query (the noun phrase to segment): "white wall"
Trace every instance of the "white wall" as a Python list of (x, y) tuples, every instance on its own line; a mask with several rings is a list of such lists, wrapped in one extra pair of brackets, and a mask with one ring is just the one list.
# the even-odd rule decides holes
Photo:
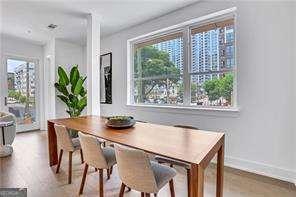
[[(296, 179), (296, 167), (293, 163), (295, 138), (293, 139), (293, 115), (291, 106), (295, 101), (292, 96), (292, 85), (293, 81), (292, 70), (291, 42), (292, 36), (291, 18), (292, 12), (291, 7), (292, 3), (271, 3), (241, 2), (237, 3), (215, 2), (202, 2), (190, 6), (154, 20), (120, 32), (103, 39), (101, 43), (102, 53), (112, 51), (113, 55), (113, 93), (113, 105), (101, 105), (101, 115), (122, 114), (130, 114), (141, 120), (170, 125), (177, 124), (188, 124), (203, 129), (215, 131), (222, 131), (226, 133), (226, 164), (238, 168), (267, 175), (285, 180), (292, 181)], [(217, 11), (229, 8), (233, 6), (237, 6), (237, 52), (238, 74), (238, 104), (240, 108), (240, 112), (218, 112), (194, 110), (155, 109), (140, 107), (126, 107), (126, 78), (127, 40), (147, 33)]]
[[(2, 62), (0, 70), (1, 73), (4, 72), (4, 65), (5, 65), (3, 57), (7, 55), (11, 56), (15, 56), (23, 58), (37, 59), (39, 62), (38, 69), (40, 81), (39, 88), (40, 107), (39, 111), (41, 124), (44, 119), (44, 115), (43, 110), (44, 112), (43, 93), (43, 74), (44, 70), (43, 55), (43, 47), (41, 44), (39, 45), (25, 40), (10, 36), (6, 35), (1, 35), (1, 56)], [(1, 90), (0, 93), (1, 95), (6, 95), (7, 91), (4, 87), (5, 80), (1, 78), (2, 76), (0, 73), (0, 80), (1, 84), (0, 86)], [(3, 109), (3, 105), (4, 101), (2, 96), (0, 98), (1, 106), (0, 104), (0, 109)]]
[[(85, 75), (86, 73), (85, 58), (84, 47), (82, 46), (71, 43), (56, 39), (55, 50), (55, 55), (56, 75), (56, 81), (58, 78), (57, 73), (57, 69), (59, 65), (61, 65), (69, 72), (71, 71), (70, 70), (74, 64), (77, 64), (81, 74)], [(66, 106), (60, 99), (56, 97), (56, 116), (57, 118), (62, 117), (66, 117), (70, 116), (65, 112)]]
[[(296, 41), (296, 37), (294, 36), (293, 39), (292, 45), (293, 45), (292, 57), (294, 57), (293, 68), (293, 70), (292, 75), (295, 76), (296, 74)], [(293, 7), (292, 5), (291, 7), (291, 11), (293, 14), (292, 26), (293, 26), (293, 35), (296, 35), (296, 11), (295, 13), (296, 7), (296, 2)], [(293, 99), (295, 102), (296, 98), (296, 78), (294, 77), (293, 76), (294, 81), (293, 82), (293, 92), (294, 94)], [(294, 138), (294, 150), (296, 150), (296, 125), (295, 123), (293, 128)], [(294, 104), (293, 112), (292, 117), (296, 117), (296, 104)], [(296, 151), (292, 151), (294, 152), (294, 166), (296, 166)], [(296, 186), (296, 179), (294, 179), (294, 183)]]

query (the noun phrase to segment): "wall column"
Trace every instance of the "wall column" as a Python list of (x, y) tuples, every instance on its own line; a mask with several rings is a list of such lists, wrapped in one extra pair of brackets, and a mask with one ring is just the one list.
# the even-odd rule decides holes
[(44, 101), (40, 101), (40, 105), (44, 105), (44, 116), (39, 117), (41, 118), (40, 123), (41, 129), (46, 129), (47, 125), (47, 120), (56, 118), (55, 106), (56, 104), (56, 96), (54, 84), (56, 80), (55, 73), (56, 73), (55, 66), (55, 38), (50, 38), (52, 39), (49, 39), (44, 47), (44, 70), (43, 77), (44, 81), (43, 86)]
[(100, 17), (96, 16), (90, 13), (87, 17), (87, 114), (90, 115), (100, 115), (100, 59)]

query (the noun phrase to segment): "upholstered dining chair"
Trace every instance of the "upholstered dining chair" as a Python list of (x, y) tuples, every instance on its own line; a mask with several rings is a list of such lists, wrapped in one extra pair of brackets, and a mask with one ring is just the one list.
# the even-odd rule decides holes
[(64, 151), (67, 151), (69, 154), (69, 158), (68, 177), (68, 184), (71, 184), (72, 178), (72, 155), (74, 151), (79, 150), (80, 150), (81, 159), (81, 163), (83, 163), (84, 162), (82, 149), (81, 148), (80, 143), (78, 138), (71, 138), (68, 131), (66, 127), (62, 125), (55, 124), (54, 126), (57, 137), (57, 141), (58, 149), (60, 150), (58, 159), (58, 163), (56, 171), (56, 173), (59, 173), (59, 171), (63, 154)]
[(110, 175), (112, 172), (113, 165), (117, 164), (116, 163), (116, 160), (114, 148), (110, 147), (111, 146), (104, 147), (102, 148), (97, 138), (93, 136), (84, 134), (80, 132), (78, 133), (80, 140), (82, 149), (84, 154), (85, 160), (85, 166), (81, 183), (79, 191), (79, 194), (82, 194), (85, 183), (88, 167), (91, 166), (97, 169), (99, 169), (99, 177), (100, 193), (100, 197), (103, 197), (104, 193), (103, 186), (103, 169), (107, 169), (107, 179), (110, 179)]
[(125, 187), (129, 187), (137, 191), (141, 192), (141, 196), (148, 196), (152, 193), (156, 196), (160, 189), (168, 183), (170, 187), (171, 196), (175, 197), (173, 179), (176, 174), (176, 170), (172, 168), (157, 163), (150, 160), (147, 153), (143, 151), (129, 148), (119, 145), (115, 144), (115, 150), (118, 168), (119, 175), (121, 179), (122, 183), (119, 196), (123, 197)]
[[(170, 165), (170, 167), (174, 167), (174, 165), (176, 166), (180, 166), (186, 169), (187, 175), (187, 182), (188, 196), (190, 196), (190, 164), (165, 157), (161, 156), (155, 156), (155, 158), (154, 158), (157, 162), (161, 164), (166, 163)], [(174, 125), (174, 127), (182, 128), (187, 129), (193, 129), (198, 130), (198, 128), (192, 126), (182, 125)]]

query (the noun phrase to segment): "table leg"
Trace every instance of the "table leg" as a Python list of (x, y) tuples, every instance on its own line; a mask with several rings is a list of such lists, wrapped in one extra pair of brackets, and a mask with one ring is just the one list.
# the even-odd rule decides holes
[(49, 159), (49, 165), (52, 166), (58, 164), (58, 160), (57, 147), (57, 142), (56, 135), (54, 127), (54, 123), (48, 121), (48, 143)]
[(204, 195), (204, 170), (201, 165), (193, 164), (191, 164), (190, 183), (190, 197), (203, 197)]
[(217, 163), (217, 174), (216, 191), (216, 197), (223, 197), (223, 187), (224, 171), (224, 140), (223, 143), (220, 148), (218, 152)]

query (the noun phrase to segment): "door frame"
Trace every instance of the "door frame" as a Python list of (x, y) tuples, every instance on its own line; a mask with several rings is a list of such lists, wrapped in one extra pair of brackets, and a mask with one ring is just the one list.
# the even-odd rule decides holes
[[(4, 80), (3, 86), (4, 91), (3, 92), (2, 99), (5, 103), (5, 97), (9, 96), (8, 95), (7, 72), (7, 60), (10, 59), (24, 61), (29, 62), (33, 62), (35, 65), (35, 97), (36, 115), (36, 119), (35, 123), (28, 125), (16, 125), (16, 132), (23, 132), (35, 130), (39, 130), (40, 128), (40, 121), (41, 123), (40, 116), (40, 61), (38, 58), (24, 57), (25, 56), (12, 55), (8, 54), (10, 55), (4, 55), (3, 58), (3, 63), (2, 65), (4, 66), (2, 79)], [(8, 111), (8, 107), (3, 103), (1, 106), (3, 106), (4, 111)]]

